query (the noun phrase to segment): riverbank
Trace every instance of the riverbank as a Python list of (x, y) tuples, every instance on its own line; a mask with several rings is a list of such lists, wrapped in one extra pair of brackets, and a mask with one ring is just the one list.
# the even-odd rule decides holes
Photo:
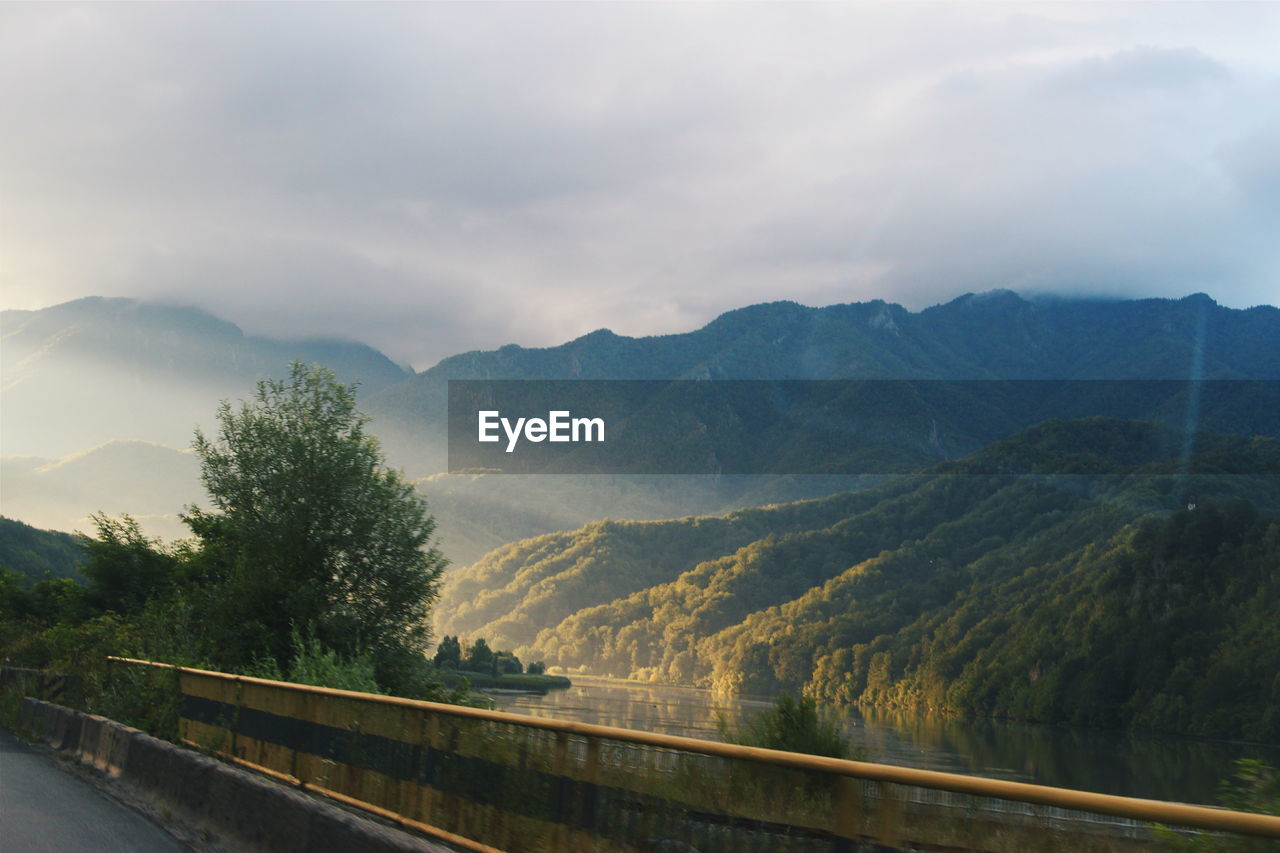
[(564, 676), (552, 675), (509, 674), (494, 675), (490, 673), (484, 673), (464, 671), (443, 671), (440, 676), (447, 687), (454, 688), (463, 677), (467, 678), (472, 689), (546, 695), (549, 691), (567, 689), (573, 685), (570, 679)]
[[(1143, 798), (1209, 804), (1217, 801), (1219, 783), (1233, 775), (1238, 758), (1252, 758), (1280, 767), (1280, 746), (1274, 746), (992, 720), (952, 718), (934, 714), (843, 707), (827, 709), (859, 756), (875, 762)], [(770, 697), (717, 695), (703, 688), (679, 687), (574, 674), (572, 688), (543, 695), (493, 695), (496, 709), (553, 719), (589, 723), (718, 741), (717, 720), (722, 716), (732, 725), (774, 705)]]

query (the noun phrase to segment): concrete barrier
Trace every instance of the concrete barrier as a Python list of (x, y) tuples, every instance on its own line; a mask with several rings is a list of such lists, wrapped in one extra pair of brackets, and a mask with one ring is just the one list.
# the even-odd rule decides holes
[(373, 853), (450, 853), (448, 848), (348, 812), (329, 802), (305, 794), (281, 784), (102, 717), (91, 715), (28, 697), (22, 701), (20, 722), (27, 730), (54, 749), (70, 754), (112, 778), (136, 797), (181, 823), (192, 835), (206, 835), (217, 846), (283, 853), (345, 853), (352, 850)]

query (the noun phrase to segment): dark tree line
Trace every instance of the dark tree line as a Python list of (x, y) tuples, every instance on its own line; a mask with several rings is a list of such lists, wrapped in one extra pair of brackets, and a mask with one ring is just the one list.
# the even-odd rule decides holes
[(456, 635), (446, 635), (440, 641), (433, 660), (438, 669), (498, 675), (507, 674), (521, 674), (540, 675), (545, 673), (545, 665), (542, 661), (530, 662), (526, 667), (512, 651), (492, 650), (484, 638), (479, 638), (470, 644), (463, 644)]

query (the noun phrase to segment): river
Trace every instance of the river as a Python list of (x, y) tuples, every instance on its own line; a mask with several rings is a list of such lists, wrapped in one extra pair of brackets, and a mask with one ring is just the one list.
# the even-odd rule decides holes
[[(960, 720), (916, 713), (842, 709), (827, 711), (843, 728), (857, 759), (1130, 796), (1206, 804), (1216, 803), (1218, 781), (1231, 775), (1236, 758), (1258, 758), (1280, 767), (1280, 747), (1175, 737), (1161, 737), (1046, 725), (977, 720)], [(497, 709), (543, 717), (717, 740), (717, 715), (722, 715), (731, 723), (772, 705), (766, 697), (724, 697), (696, 688), (645, 685), (575, 676), (573, 687), (544, 695), (510, 694), (494, 696)]]

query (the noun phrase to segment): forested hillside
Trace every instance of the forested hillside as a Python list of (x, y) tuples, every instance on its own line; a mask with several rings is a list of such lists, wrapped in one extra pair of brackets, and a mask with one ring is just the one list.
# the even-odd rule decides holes
[(58, 531), (42, 530), (0, 515), (0, 568), (7, 569), (22, 575), (28, 582), (39, 580), (48, 575), (54, 578), (82, 579), (78, 569), (84, 560), (84, 554), (75, 537)]
[(764, 508), (743, 510), (721, 517), (699, 517), (665, 521), (604, 520), (578, 530), (538, 536), (498, 548), (473, 566), (453, 574), (443, 594), (440, 610), (441, 633), (478, 632), (494, 637), (499, 645), (522, 645), (531, 642), (541, 628), (555, 623), (577, 611), (672, 579), (706, 561), (735, 550), (772, 533), (777, 535), (806, 530), (830, 518), (857, 512), (875, 499), (858, 492)]
[(451, 616), (478, 625), (475, 632), (519, 642), (546, 619), (578, 604), (580, 610), (538, 632), (518, 654), (589, 672), (705, 685), (750, 693), (799, 688), (828, 699), (1103, 725), (1140, 725), (1175, 731), (1255, 738), (1279, 738), (1278, 721), (1261, 713), (1280, 662), (1243, 651), (1257, 645), (1280, 651), (1280, 626), (1268, 615), (1280, 611), (1280, 522), (1280, 450), (1274, 440), (1200, 435), (1195, 456), (1185, 463), (1163, 429), (1142, 423), (1092, 419), (1046, 423), (941, 469), (851, 495), (713, 518), (642, 525), (607, 524), (512, 545), (493, 553), (452, 583), (444, 602), (470, 598), (474, 605)]

